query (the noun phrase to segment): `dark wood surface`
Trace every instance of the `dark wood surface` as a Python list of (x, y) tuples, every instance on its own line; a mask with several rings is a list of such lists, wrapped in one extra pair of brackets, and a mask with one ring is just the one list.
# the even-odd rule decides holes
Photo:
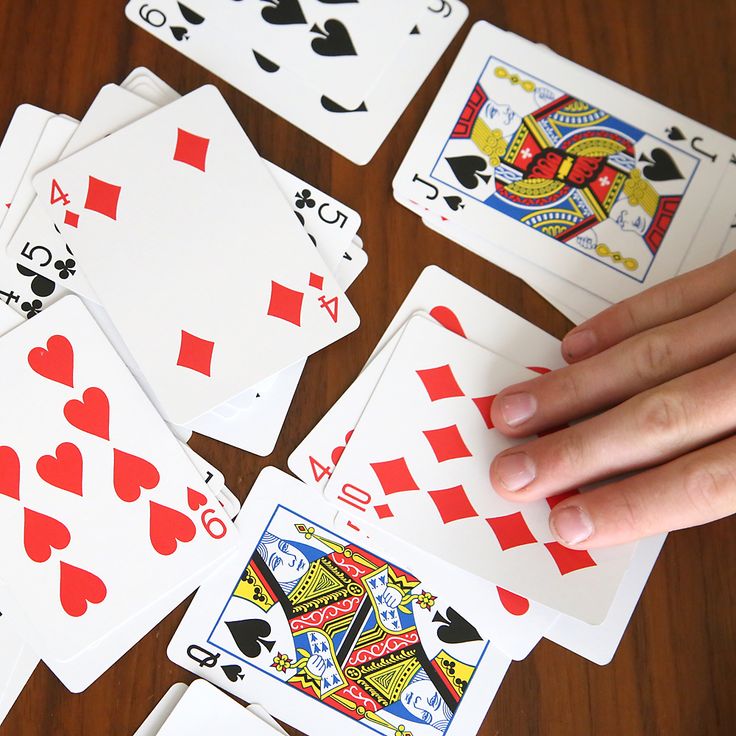
[[(736, 135), (736, 52), (736, 2), (724, 0), (643, 0), (631, 3), (602, 3), (591, 0), (466, 0), (472, 15), (372, 162), (366, 167), (356, 167), (124, 19), (122, 0), (1, 0), (0, 11), (0, 129), (4, 129), (16, 106), (26, 101), (80, 118), (102, 85), (121, 81), (134, 66), (146, 65), (183, 93), (211, 81), (219, 86), (261, 154), (356, 208), (363, 216), (362, 236), (371, 262), (349, 294), (363, 318), (358, 332), (310, 359), (275, 453), (265, 460), (208, 439), (195, 437), (191, 445), (224, 472), (229, 486), (243, 499), (260, 469), (269, 463), (285, 470), (289, 453), (352, 381), (424, 265), (434, 262), (560, 338), (570, 323), (521, 282), (423, 227), (419, 219), (391, 199), (391, 179), (473, 22), (482, 18), (548, 46), (553, 50), (730, 135)], [(736, 517), (705, 527), (671, 535), (612, 665), (600, 668), (544, 640), (525, 661), (512, 665), (480, 733), (484, 736), (680, 735), (735, 734), (736, 724)], [(173, 682), (194, 679), (167, 659), (166, 646), (187, 607), (182, 605), (82, 695), (71, 695), (41, 664), (0, 730), (6, 736), (131, 734)], [(324, 736), (319, 723), (310, 733)]]

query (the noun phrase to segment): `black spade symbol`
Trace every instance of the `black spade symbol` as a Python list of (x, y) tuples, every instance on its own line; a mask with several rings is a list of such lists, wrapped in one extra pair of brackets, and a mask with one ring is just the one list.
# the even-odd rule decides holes
[(442, 624), (437, 631), (438, 638), (442, 641), (448, 644), (457, 644), (482, 640), (482, 638), (476, 629), (452, 607), (449, 607), (444, 617), (439, 612), (434, 615), (433, 622)]
[(275, 4), (263, 9), (261, 13), (262, 19), (271, 24), (278, 25), (286, 25), (303, 24), (307, 22), (299, 1), (300, 0), (275, 0)]
[(172, 26), (170, 29), (173, 35), (177, 41), (188, 40), (188, 29), (184, 27), (178, 26)]
[(188, 22), (193, 25), (199, 25), (204, 22), (205, 18), (188, 7), (182, 3), (178, 2), (178, 6), (180, 10), (182, 17)]
[(649, 164), (643, 167), (643, 174), (651, 181), (666, 181), (678, 179), (682, 179), (683, 176), (671, 155), (665, 150), (661, 148), (654, 148), (648, 158), (644, 153), (639, 157), (639, 161), (645, 161)]
[(667, 129), (667, 136), (670, 140), (677, 141), (685, 140), (686, 137), (679, 127), (673, 126)]
[(257, 51), (253, 50), (253, 54), (257, 63), (261, 69), (268, 73), (274, 73), (280, 70), (280, 66), (264, 56)]
[(242, 669), (239, 665), (233, 664), (223, 665), (222, 669), (228, 680), (234, 683), (244, 678), (244, 674), (242, 673)]
[(276, 642), (267, 640), (266, 639), (271, 633), (271, 627), (268, 622), (260, 619), (248, 619), (230, 622), (225, 622), (239, 650), (247, 657), (253, 659), (259, 656), (263, 646), (270, 652)]
[(355, 56), (357, 53), (348, 30), (343, 23), (336, 19), (330, 19), (324, 22), (324, 30), (315, 25), (310, 29), (312, 33), (317, 33), (320, 37), (313, 39), (311, 45), (314, 52), (322, 56)]
[(457, 211), (461, 208), (464, 208), (464, 206), (462, 198), (458, 196), (448, 196), (444, 198), (447, 204), (453, 211)]
[(471, 156), (451, 157), (445, 158), (458, 181), (467, 189), (475, 189), (478, 185), (478, 179), (482, 180), (487, 184), (490, 180), (490, 175), (485, 175), (478, 173), (486, 169), (487, 163), (485, 159), (479, 156), (469, 155)]

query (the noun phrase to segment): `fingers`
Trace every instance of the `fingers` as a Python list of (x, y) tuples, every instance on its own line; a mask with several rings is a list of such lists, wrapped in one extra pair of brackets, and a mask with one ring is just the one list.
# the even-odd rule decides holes
[(526, 436), (561, 425), (623, 401), (652, 387), (716, 361), (736, 351), (736, 295), (732, 295), (713, 306), (694, 315), (632, 337), (600, 354), (581, 362), (507, 388), (498, 394), (492, 406), (493, 423), (501, 432), (514, 437)]
[(562, 348), (563, 355), (568, 362), (576, 362), (601, 352), (636, 334), (660, 325), (688, 316), (711, 306), (732, 294), (736, 283), (736, 252), (709, 265), (655, 286), (640, 294), (616, 304), (570, 331), (563, 341)]
[(498, 494), (515, 501), (532, 501), (628, 472), (664, 462), (731, 434), (736, 426), (736, 355), (638, 395), (609, 411), (570, 427), (500, 453), (491, 464), (491, 481)]
[(659, 467), (589, 492), (573, 496), (558, 503), (550, 513), (550, 530), (559, 541), (567, 546), (581, 549), (615, 545), (663, 532), (699, 525), (736, 513), (736, 437), (732, 437), (679, 458)]

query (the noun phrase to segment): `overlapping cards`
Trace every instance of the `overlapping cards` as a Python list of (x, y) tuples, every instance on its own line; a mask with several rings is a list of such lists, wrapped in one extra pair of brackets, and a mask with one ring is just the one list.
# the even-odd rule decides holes
[[(148, 171), (153, 153), (135, 143), (139, 135), (148, 138), (146, 117), (171, 104), (185, 104), (176, 92), (146, 69), (137, 69), (120, 86), (109, 84), (100, 91), (81, 124), (25, 104), (18, 109), (0, 149), (0, 159), (16, 156), (3, 170), (4, 201), (14, 203), (0, 229), (7, 256), (0, 263), (0, 290), (3, 300), (25, 318), (33, 316), (70, 290), (83, 297), (154, 402), (169, 421), (180, 426), (184, 439), (192, 430), (262, 456), (272, 452), (298, 384), (306, 356), (319, 344), (354, 328), (358, 321), (342, 293), (367, 265), (367, 257), (358, 234), (359, 214), (273, 164), (258, 165), (262, 179), (256, 177), (252, 150), (247, 161), (227, 161), (229, 182), (219, 189), (203, 185), (217, 200), (206, 205), (201, 194), (187, 188), (197, 181), (185, 176), (178, 194), (164, 170), (158, 185)], [(78, 167), (85, 155), (96, 162), (100, 151), (91, 145), (115, 131), (106, 143), (114, 161), (109, 166), (138, 169), (152, 190), (167, 191), (169, 219), (158, 204), (145, 217), (141, 208), (152, 192), (141, 189), (139, 203), (128, 198), (132, 227), (116, 248), (97, 249), (97, 238), (111, 239), (105, 228), (124, 225), (103, 213), (88, 209), (101, 221), (101, 231), (84, 231), (84, 215), (80, 216), (55, 172), (41, 186), (45, 196), (35, 198), (33, 176), (56, 160), (74, 155)], [(272, 263), (292, 261), (277, 243), (299, 241), (298, 251), (308, 256), (304, 276), (269, 279)], [(161, 362), (162, 322), (180, 321), (179, 330), (169, 332), (167, 364), (176, 370), (167, 372)], [(264, 180), (276, 209), (255, 214), (238, 202), (240, 197), (259, 210)], [(106, 284), (89, 279), (97, 254)], [(202, 253), (187, 249), (186, 238), (201, 243)], [(78, 207), (97, 206), (80, 191)], [(185, 166), (206, 176), (195, 166), (173, 159), (181, 174)], [(213, 149), (207, 152), (210, 170), (218, 168)], [(142, 229), (151, 241), (138, 243), (138, 229)], [(214, 90), (201, 90), (198, 95), (220, 97)], [(230, 210), (238, 210), (240, 222), (231, 221)], [(203, 102), (195, 96), (188, 103), (192, 109)], [(264, 352), (261, 336), (274, 343)], [(101, 182), (90, 196), (107, 191)], [(48, 209), (57, 220), (55, 227), (49, 224)], [(125, 130), (140, 119), (141, 129)], [(266, 320), (260, 324), (255, 318), (258, 309)], [(197, 325), (208, 320), (210, 332)], [(135, 164), (130, 147), (141, 157)], [(177, 249), (190, 255), (185, 263)], [(131, 144), (118, 136), (130, 135)]]
[(461, 736), (477, 732), (511, 661), (525, 658), (543, 635), (602, 665), (612, 658), (664, 541), (664, 535), (620, 548), (583, 552), (566, 549), (552, 540), (546, 522), (555, 499), (524, 505), (505, 502), (491, 488), (487, 470), (492, 455), (510, 443), (493, 429), (489, 411), (495, 392), (520, 376), (561, 366), (559, 342), (434, 265), (422, 272), (358, 378), (289, 457), (289, 468), (300, 480), (269, 467), (260, 474), (235, 524), (241, 533), (239, 551), (202, 585), (169, 646), (171, 660), (246, 701), (260, 703), (274, 716), (307, 733), (324, 732)]
[(322, 0), (281, 0), (269, 3), (159, 0), (155, 2), (130, 1), (124, 9), (129, 20), (203, 66), (287, 120), (355, 163), (366, 164), (374, 155), (466, 19), (469, 11), (460, 0), (440, 0), (428, 3), (423, 0), (373, 0), (369, 2), (326, 2)]
[(577, 324), (612, 304), (673, 276), (705, 264), (731, 249), (735, 218), (736, 145), (732, 139), (554, 54), (550, 49), (479, 21), (473, 28), (393, 181), (395, 199), (421, 216), (426, 225), (523, 279)]
[(360, 216), (303, 181), (261, 159), (217, 90), (207, 86), (181, 97), (147, 70), (138, 69), (121, 85), (103, 87), (81, 123), (25, 104), (18, 108), (0, 148), (3, 218), (0, 228), (0, 350), (7, 364), (2, 391), (5, 428), (0, 453), (1, 634), (13, 643), (2, 665), (4, 715), (40, 657), (71, 691), (83, 691), (187, 596), (238, 546), (232, 520), (241, 507), (219, 471), (185, 444), (193, 429), (264, 454), (273, 448), (307, 356), (356, 329), (359, 320), (344, 291), (368, 261), (357, 235)]

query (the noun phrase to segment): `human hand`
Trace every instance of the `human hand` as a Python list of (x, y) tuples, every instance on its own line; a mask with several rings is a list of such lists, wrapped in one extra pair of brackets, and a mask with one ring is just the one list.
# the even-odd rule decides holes
[(698, 525), (736, 513), (736, 332), (736, 252), (698, 270), (673, 279), (610, 308), (572, 330), (562, 342), (562, 352), (569, 366), (503, 390), (493, 403), (492, 418), (496, 428), (510, 437), (521, 438), (559, 427), (602, 410), (601, 414), (500, 453), (491, 464), (491, 482), (501, 496), (519, 502), (531, 501), (623, 474), (632, 474), (595, 490), (560, 501), (550, 513), (550, 527), (557, 540), (573, 548), (591, 548), (622, 543), (665, 531)]

